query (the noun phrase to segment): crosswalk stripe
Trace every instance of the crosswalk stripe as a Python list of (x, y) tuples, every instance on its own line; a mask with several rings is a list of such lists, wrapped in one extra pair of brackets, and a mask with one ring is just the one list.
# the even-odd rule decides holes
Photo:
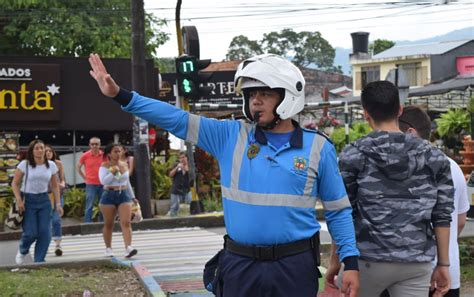
[[(133, 231), (133, 246), (139, 251), (132, 261), (138, 261), (147, 268), (154, 278), (158, 280), (174, 279), (181, 277), (197, 279), (201, 277), (204, 265), (223, 245), (223, 236), (199, 228), (198, 227), (160, 230)], [(51, 242), (46, 259), (47, 262), (66, 262), (95, 259), (103, 259), (105, 248), (101, 234), (94, 234), (90, 235), (83, 235), (63, 236), (61, 244), (63, 251), (63, 256), (57, 258), (54, 254), (55, 246), (54, 241)], [(120, 232), (113, 232), (112, 243), (116, 257), (126, 263), (131, 261), (123, 257), (124, 249), (122, 236)]]

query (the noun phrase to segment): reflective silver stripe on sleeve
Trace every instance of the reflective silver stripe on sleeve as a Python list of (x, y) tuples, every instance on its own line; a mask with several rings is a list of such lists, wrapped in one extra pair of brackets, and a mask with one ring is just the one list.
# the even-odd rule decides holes
[(307, 174), (307, 178), (304, 190), (304, 196), (310, 196), (313, 188), (316, 181), (317, 172), (319, 164), (321, 157), (321, 151), (324, 145), (327, 140), (323, 137), (316, 134), (315, 133), (309, 157), (309, 166)]
[(263, 193), (258, 193), (248, 192), (236, 189), (230, 189), (226, 187), (221, 187), (223, 197), (227, 199), (247, 204), (265, 206), (286, 206), (291, 207), (310, 208), (314, 209), (316, 204), (316, 199), (308, 196), (304, 196), (287, 194)]
[(347, 195), (335, 201), (327, 201), (321, 200), (322, 203), (325, 210), (328, 211), (335, 211), (343, 209), (349, 207), (351, 207), (351, 205)]
[(194, 144), (198, 143), (199, 130), (200, 124), (200, 116), (195, 115), (189, 113), (187, 130), (186, 141), (188, 141)]
[(231, 182), (230, 187), (233, 189), (237, 189), (239, 184), (239, 179), (242, 161), (246, 147), (247, 147), (248, 131), (250, 125), (248, 125), (241, 120), (241, 125), (236, 145), (234, 149), (233, 157), (232, 161)]

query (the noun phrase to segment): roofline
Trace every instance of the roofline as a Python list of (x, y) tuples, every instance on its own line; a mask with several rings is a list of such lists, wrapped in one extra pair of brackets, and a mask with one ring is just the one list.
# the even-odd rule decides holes
[(399, 61), (408, 60), (414, 60), (430, 58), (433, 55), (423, 54), (421, 55), (415, 55), (401, 56), (386, 58), (373, 59), (357, 60), (351, 60), (350, 63), (352, 65), (358, 65), (369, 64), (385, 62)]

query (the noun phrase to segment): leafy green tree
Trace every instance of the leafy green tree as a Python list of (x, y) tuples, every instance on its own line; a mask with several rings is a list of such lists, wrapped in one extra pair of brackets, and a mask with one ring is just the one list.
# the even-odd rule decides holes
[(323, 38), (320, 32), (314, 32), (304, 31), (297, 33), (290, 29), (284, 29), (280, 32), (272, 32), (264, 35), (262, 42), (263, 48), (265, 52), (273, 53), (291, 58), (293, 63), (300, 67), (306, 67), (314, 63), (319, 69), (327, 69), (332, 68), (335, 55), (335, 51), (328, 41)]
[(230, 44), (228, 52), (225, 57), (229, 60), (243, 60), (250, 57), (264, 53), (259, 42), (254, 40), (251, 40), (247, 37), (243, 35), (238, 35), (233, 38)]
[(383, 39), (375, 39), (374, 42), (369, 45), (369, 49), (372, 50), (374, 55), (375, 55), (388, 49), (394, 46), (395, 44), (395, 42), (389, 40)]
[(284, 29), (279, 32), (271, 32), (264, 35), (261, 41), (250, 40), (245, 36), (241, 35), (234, 37), (229, 47), (227, 58), (230, 59), (241, 60), (257, 54), (266, 53), (272, 53), (287, 57), (289, 59), (299, 67), (306, 67), (310, 65), (314, 65), (321, 69), (334, 71), (338, 72), (338, 68), (333, 66), (335, 51), (328, 41), (322, 37), (320, 32), (308, 32), (310, 31), (295, 32), (291, 29)]
[(155, 65), (157, 65), (159, 69), (160, 73), (172, 73), (176, 72), (175, 59), (175, 58), (170, 57), (167, 57), (163, 58), (156, 58), (155, 61)]
[[(98, 52), (104, 57), (131, 57), (131, 6), (129, 0), (109, 0), (105, 1), (93, 0), (0, 0), (0, 5), (2, 9), (0, 13), (0, 54), (5, 55), (67, 56), (87, 56), (92, 52)], [(157, 48), (169, 39), (168, 35), (159, 29), (167, 23), (149, 14), (145, 14), (145, 40), (147, 57), (151, 57)]]

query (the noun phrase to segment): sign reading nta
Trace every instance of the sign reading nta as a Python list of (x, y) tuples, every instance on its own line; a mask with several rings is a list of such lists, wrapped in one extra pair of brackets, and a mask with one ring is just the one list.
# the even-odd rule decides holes
[(60, 121), (60, 66), (56, 64), (14, 64), (0, 63), (0, 121)]

